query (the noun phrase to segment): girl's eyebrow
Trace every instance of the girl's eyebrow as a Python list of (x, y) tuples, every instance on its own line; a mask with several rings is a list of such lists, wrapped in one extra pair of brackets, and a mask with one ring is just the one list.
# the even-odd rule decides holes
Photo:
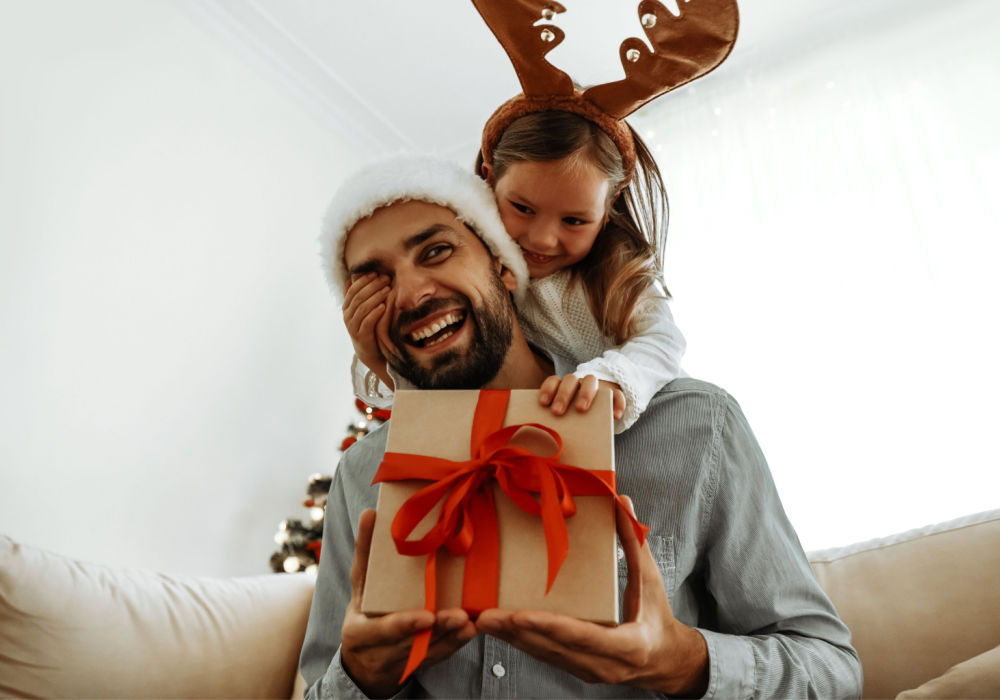
[[(419, 246), (433, 236), (439, 233), (454, 233), (454, 229), (448, 225), (439, 223), (433, 224), (425, 229), (407, 238), (403, 242), (403, 248), (408, 252)], [(351, 266), (348, 270), (349, 275), (358, 276), (381, 269), (382, 261), (376, 257)]]
[[(512, 190), (507, 195), (507, 200), (512, 200), (522, 205), (533, 209), (537, 208), (528, 197), (524, 197), (518, 191)], [(597, 218), (595, 212), (585, 209), (583, 210), (562, 212), (561, 216), (585, 219), (590, 219)]]

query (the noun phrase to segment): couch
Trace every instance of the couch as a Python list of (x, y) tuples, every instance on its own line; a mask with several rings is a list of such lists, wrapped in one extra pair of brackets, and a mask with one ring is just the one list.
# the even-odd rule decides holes
[[(286, 574), (224, 579), (170, 575), (142, 570), (113, 568), (63, 557), (0, 537), (0, 696), (26, 697), (233, 698), (287, 698), (301, 695), (302, 683), (296, 668), (314, 583), (309, 574)], [(1000, 509), (869, 542), (809, 554), (818, 578), (851, 630), (865, 671), (865, 698), (1000, 698)]]

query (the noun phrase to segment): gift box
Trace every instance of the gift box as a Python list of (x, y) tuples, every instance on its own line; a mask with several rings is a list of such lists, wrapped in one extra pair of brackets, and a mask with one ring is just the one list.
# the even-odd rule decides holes
[[(601, 388), (590, 410), (582, 414), (573, 409), (558, 417), (539, 404), (537, 390), (517, 390), (506, 392), (452, 391), (400, 391), (395, 394), (382, 473), (389, 462), (403, 466), (402, 475), (421, 477), (382, 481), (361, 610), (372, 615), (404, 610), (464, 607), (476, 615), (477, 607), (546, 610), (601, 623), (618, 623), (612, 403), (610, 391)], [(392, 522), (416, 500), (435, 504), (404, 539), (412, 544), (435, 530), (444, 504), (458, 502), (456, 491), (471, 484), (480, 489), (486, 521), (495, 518), (497, 550), (474, 559), (472, 554), (452, 551), (469, 544), (468, 532), (434, 549), (432, 557), (399, 553)], [(551, 474), (548, 501), (553, 500), (551, 483), (556, 483), (562, 514), (546, 523), (540, 513), (544, 485), (510, 495), (499, 484), (517, 482), (526, 462), (534, 470), (538, 461), (540, 473)], [(478, 543), (489, 539), (488, 529), (464, 505), (454, 506), (456, 526), (473, 523), (471, 539)], [(485, 457), (471, 454), (476, 441), (504, 446)], [(562, 528), (555, 520), (565, 522), (565, 559), (551, 552)], [(481, 400), (487, 393), (494, 404), (494, 425), (486, 425)], [(476, 462), (476, 473), (449, 484), (444, 476), (469, 469)], [(492, 467), (493, 463), (512, 464), (510, 469)], [(485, 593), (487, 602), (469, 602)], [(489, 560), (495, 560), (495, 572), (489, 573)], [(490, 605), (491, 585), (497, 600)], [(427, 586), (437, 594), (428, 600)], [(437, 487), (438, 493), (418, 496)], [(467, 562), (476, 570), (465, 571)]]

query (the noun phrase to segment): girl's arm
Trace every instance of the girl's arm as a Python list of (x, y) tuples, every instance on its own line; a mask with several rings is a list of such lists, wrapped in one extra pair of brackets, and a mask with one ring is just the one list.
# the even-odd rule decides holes
[(643, 304), (635, 335), (619, 346), (609, 348), (603, 354), (578, 366), (574, 375), (581, 377), (588, 375), (617, 385), (624, 394), (625, 406), (623, 414), (615, 419), (615, 433), (621, 433), (633, 424), (645, 409), (653, 395), (669, 382), (685, 374), (679, 365), (686, 346), (686, 341), (675, 323), (666, 298), (650, 296)]

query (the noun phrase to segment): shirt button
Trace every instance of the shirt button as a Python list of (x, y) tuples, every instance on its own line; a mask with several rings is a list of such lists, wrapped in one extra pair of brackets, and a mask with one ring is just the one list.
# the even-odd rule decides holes
[(622, 547), (618, 547), (617, 550), (617, 556), (618, 560), (619, 560), (623, 559), (625, 555), (624, 551)]
[(492, 672), (497, 678), (501, 678), (505, 676), (506, 672), (505, 668), (499, 663), (497, 663), (492, 666)]

